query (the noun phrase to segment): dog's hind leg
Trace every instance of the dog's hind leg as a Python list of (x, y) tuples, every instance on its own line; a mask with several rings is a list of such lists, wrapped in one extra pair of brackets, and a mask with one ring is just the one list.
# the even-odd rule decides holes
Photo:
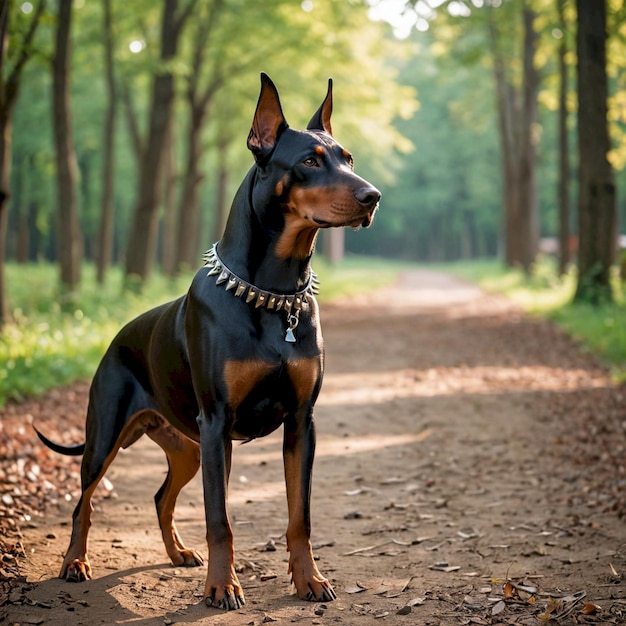
[(160, 446), (166, 454), (169, 468), (165, 481), (155, 496), (155, 501), (160, 529), (167, 553), (174, 566), (199, 566), (203, 564), (203, 559), (196, 551), (186, 548), (179, 535), (174, 520), (174, 511), (177, 497), (181, 490), (196, 474), (200, 465), (200, 450), (198, 444), (180, 433), (163, 419), (159, 427), (147, 431), (148, 436)]
[(59, 578), (64, 578), (69, 582), (81, 582), (92, 578), (92, 571), (87, 554), (87, 542), (89, 530), (91, 526), (91, 517), (93, 510), (91, 499), (98, 485), (116, 454), (119, 448), (115, 448), (105, 459), (94, 468), (85, 466), (85, 462), (83, 458), (83, 468), (81, 472), (82, 493), (72, 516), (73, 522), (70, 543), (59, 574)]
[(138, 439), (150, 428), (156, 426), (155, 419), (160, 419), (152, 410), (140, 411), (132, 415), (125, 425), (120, 429), (116, 422), (99, 421), (93, 413), (91, 403), (88, 414), (88, 424), (98, 432), (87, 434), (87, 444), (81, 467), (81, 496), (73, 513), (73, 523), (70, 544), (64, 559), (59, 576), (70, 582), (80, 582), (92, 578), (92, 571), (87, 554), (87, 546), (93, 508), (91, 500), (98, 485), (121, 447), (128, 447)]

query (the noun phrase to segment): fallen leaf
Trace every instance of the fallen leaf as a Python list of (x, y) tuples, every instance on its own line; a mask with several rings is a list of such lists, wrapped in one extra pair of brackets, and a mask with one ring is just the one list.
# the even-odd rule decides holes
[(436, 564), (428, 568), (434, 571), (439, 571), (443, 572), (448, 573), (460, 570), (462, 566), (453, 566), (440, 564)]
[(514, 589), (513, 585), (509, 582), (508, 582), (503, 585), (503, 591), (505, 600), (509, 600), (513, 598), (514, 593)]
[(590, 602), (586, 602), (583, 607), (582, 612), (583, 615), (594, 615), (600, 611), (601, 609), (602, 608), (595, 604)]
[(362, 592), (368, 589), (369, 588), (358, 582), (357, 580), (355, 585), (350, 585), (344, 588), (344, 591), (349, 594), (361, 593)]
[(491, 612), (492, 616), (498, 615), (504, 611), (506, 606), (504, 601), (501, 600), (495, 604), (492, 608)]

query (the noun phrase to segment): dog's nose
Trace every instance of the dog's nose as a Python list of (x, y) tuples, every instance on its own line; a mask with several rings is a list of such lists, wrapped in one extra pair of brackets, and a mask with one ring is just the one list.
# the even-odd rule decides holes
[(356, 190), (354, 194), (355, 198), (359, 203), (365, 207), (374, 207), (379, 201), (381, 197), (381, 193), (375, 187), (371, 186), (367, 186)]

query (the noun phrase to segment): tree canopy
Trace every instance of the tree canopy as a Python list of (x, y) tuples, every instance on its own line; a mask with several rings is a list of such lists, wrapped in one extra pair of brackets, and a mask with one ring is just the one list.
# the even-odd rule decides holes
[[(259, 71), (270, 73), (279, 88), (289, 124), (301, 128), (318, 104), (330, 75), (335, 81), (334, 127), (338, 140), (353, 152), (358, 169), (383, 190), (383, 202), (373, 230), (346, 237), (346, 251), (422, 260), (445, 260), (499, 255), (505, 262), (531, 270), (540, 241), (567, 233), (568, 252), (575, 252), (578, 233), (576, 211), (562, 212), (563, 201), (576, 208), (578, 169), (576, 134), (576, 6), (573, 0), (422, 0), (402, 4), (388, 0), (269, 0), (260, 4), (234, 0), (138, 0), (130, 5), (119, 0), (4, 2), (6, 54), (1, 61), (4, 93), (13, 70), (19, 66), (19, 97), (11, 111), (11, 170), (4, 186), (10, 193), (3, 259), (59, 261), (69, 248), (64, 234), (70, 220), (56, 209), (70, 205), (59, 193), (63, 184), (75, 188), (78, 235), (85, 259), (99, 261), (101, 281), (110, 262), (125, 265), (127, 273), (145, 281), (155, 260), (170, 275), (196, 263), (201, 251), (220, 235), (233, 192), (252, 160), (244, 145), (258, 92)], [(622, 224), (626, 216), (623, 185), (626, 148), (623, 59), (625, 52), (624, 10), (616, 0), (607, 0), (608, 125), (612, 142), (608, 155), (616, 181), (616, 201)], [(54, 153), (53, 130), (60, 127), (53, 117), (55, 33), (69, 19), (68, 111), (77, 167), (76, 181), (57, 179), (64, 158)]]

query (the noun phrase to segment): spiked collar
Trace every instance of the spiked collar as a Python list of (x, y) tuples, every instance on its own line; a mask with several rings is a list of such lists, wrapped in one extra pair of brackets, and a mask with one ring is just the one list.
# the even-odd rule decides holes
[(226, 291), (230, 291), (236, 297), (245, 299), (246, 303), (254, 303), (255, 308), (265, 308), (271, 311), (284, 311), (287, 315), (287, 329), (285, 337), (285, 341), (292, 343), (296, 341), (294, 331), (298, 324), (300, 311), (307, 299), (319, 293), (319, 281), (315, 272), (311, 269), (307, 283), (303, 289), (292, 293), (277, 293), (261, 289), (238, 276), (228, 268), (219, 256), (217, 251), (218, 241), (203, 255), (204, 267), (209, 268), (207, 276), (216, 276), (216, 285), (222, 285)]

